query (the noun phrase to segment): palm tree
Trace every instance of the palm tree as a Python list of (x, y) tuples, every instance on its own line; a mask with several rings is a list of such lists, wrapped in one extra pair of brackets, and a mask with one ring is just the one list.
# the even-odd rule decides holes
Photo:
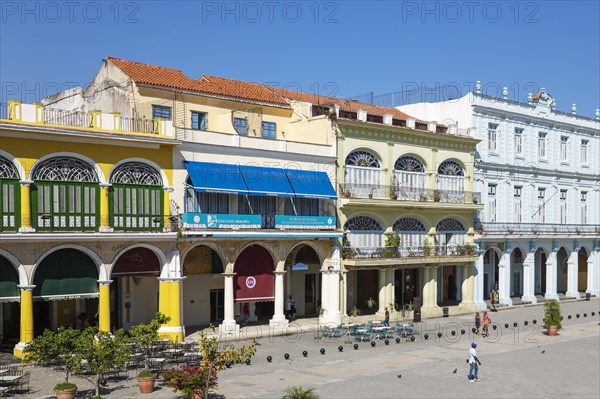
[(291, 386), (287, 388), (286, 393), (281, 399), (319, 399), (319, 395), (315, 391), (314, 387), (303, 388), (302, 386)]

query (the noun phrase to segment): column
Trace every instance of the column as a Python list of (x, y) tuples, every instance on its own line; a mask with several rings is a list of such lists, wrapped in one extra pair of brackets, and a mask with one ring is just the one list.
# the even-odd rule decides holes
[(503, 253), (499, 263), (499, 269), (498, 267), (499, 275), (499, 303), (507, 305), (512, 307), (512, 300), (510, 296), (511, 271), (510, 260), (510, 250), (508, 250)]
[(571, 253), (567, 262), (567, 269), (568, 267), (567, 276), (567, 291), (565, 294), (566, 297), (573, 298), (581, 298), (578, 289), (578, 263), (579, 247), (576, 247)]
[(430, 284), (430, 303), (431, 307), (436, 308), (438, 307), (438, 270), (439, 266), (433, 266), (431, 267), (430, 276), (431, 281)]
[(430, 303), (431, 303), (430, 294), (430, 267), (424, 267), (423, 270), (423, 285), (422, 302), (422, 306), (423, 308), (427, 308), (431, 306)]
[(600, 284), (598, 281), (598, 264), (595, 260), (598, 256), (598, 250), (592, 251), (588, 258), (587, 265), (587, 282), (586, 293), (589, 293), (594, 296), (599, 296), (600, 292)]
[(378, 288), (378, 305), (377, 316), (383, 318), (384, 316), (386, 304), (386, 293), (387, 273), (386, 269), (379, 269), (378, 272), (379, 281)]
[(159, 335), (175, 342), (183, 341), (183, 327), (181, 324), (181, 283), (184, 278), (180, 277), (169, 277), (167, 278), (159, 278), (159, 312), (170, 318), (168, 322), (161, 326), (158, 331)]
[(21, 358), (23, 358), (23, 351), (26, 345), (33, 340), (34, 336), (33, 304), (32, 295), (35, 286), (19, 286), (20, 292), (20, 342), (15, 347), (13, 351), (14, 356)]
[(488, 289), (484, 285), (484, 259), (483, 261), (484, 254), (480, 253), (477, 258), (475, 262), (474, 273), (474, 301), (476, 306), (478, 310), (487, 310), (487, 305), (484, 301), (484, 289)]
[(547, 259), (546, 266), (546, 288), (545, 299), (548, 300), (552, 299), (559, 300), (559, 297), (557, 293), (557, 250), (553, 250), (549, 255)]
[(467, 284), (467, 296), (465, 304), (470, 305), (470, 306), (474, 304), (474, 284), (475, 280), (474, 273), (474, 265), (470, 264), (472, 265), (468, 265), (467, 270), (468, 277), (467, 278), (468, 283)]
[(341, 315), (346, 316), (347, 316), (348, 312), (347, 305), (347, 290), (348, 272), (346, 271), (340, 271), (341, 278), (340, 285), (341, 283), (340, 292), (340, 311)]
[(21, 225), (18, 232), (33, 232), (36, 230), (32, 227), (32, 223), (31, 202), (31, 194), (30, 192), (32, 181), (22, 180), (20, 183), (20, 209)]
[[(461, 301), (461, 306), (466, 304), (467, 303), (468, 293), (468, 288), (469, 266), (467, 265), (463, 265), (462, 268), (462, 277), (461, 296), (462, 300)], [(457, 267), (457, 272), (458, 270), (458, 265)]]
[(109, 212), (109, 191), (112, 184), (106, 183), (100, 183), (100, 223), (99, 232), (111, 232), (114, 230), (110, 227)]
[(112, 280), (107, 280), (105, 281), (99, 280), (99, 327), (98, 325), (100, 331), (111, 332), (110, 317), (110, 285), (112, 282)]
[(521, 300), (525, 302), (537, 303), (537, 299), (535, 295), (535, 248), (534, 248), (528, 252), (523, 262), (523, 294)]
[(328, 277), (329, 284), (329, 306), (326, 310), (326, 322), (329, 323), (340, 324), (342, 320), (341, 321), (340, 302), (340, 294), (339, 290), (340, 284), (340, 271), (336, 269), (328, 270), (329, 278)]
[(390, 313), (395, 312), (394, 302), (395, 304), (395, 269), (391, 268), (387, 270), (387, 274), (386, 297), (386, 305), (389, 309)]
[(456, 265), (455, 268), (455, 287), (454, 287), (456, 295), (456, 300), (461, 303), (462, 299), (463, 298), (467, 296), (462, 292), (464, 281), (465, 283), (465, 274), (462, 267), (460, 265)]
[(274, 314), (272, 318), (269, 322), (270, 325), (275, 326), (283, 327), (289, 323), (285, 316), (284, 311), (284, 303), (285, 299), (284, 286), (284, 276), (286, 272), (278, 267), (278, 270), (274, 272), (275, 278), (275, 295)]
[[(224, 319), (220, 327), (220, 332), (225, 333), (237, 333), (239, 327), (236, 322), (234, 315), (234, 282), (233, 280), (236, 273), (223, 273), (224, 279)], [(229, 267), (225, 270), (232, 270)]]
[(171, 225), (171, 221), (169, 217), (171, 211), (170, 208), (170, 196), (174, 189), (173, 187), (163, 187), (164, 192), (163, 197), (164, 198), (163, 207), (164, 223), (163, 225), (165, 229), (165, 231), (170, 231), (167, 229), (169, 229)]

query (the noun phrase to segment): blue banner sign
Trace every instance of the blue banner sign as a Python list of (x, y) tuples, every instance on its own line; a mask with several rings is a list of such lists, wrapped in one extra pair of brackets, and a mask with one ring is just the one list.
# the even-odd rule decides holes
[(284, 215), (275, 215), (275, 228), (292, 229), (303, 229), (326, 230), (332, 230), (336, 228), (336, 216), (306, 216)]
[(299, 263), (292, 266), (292, 270), (297, 271), (309, 270), (308, 269), (308, 265), (303, 263)]
[(192, 229), (260, 229), (262, 224), (262, 215), (226, 214), (215, 214), (193, 213), (183, 213), (183, 223), (185, 228)]

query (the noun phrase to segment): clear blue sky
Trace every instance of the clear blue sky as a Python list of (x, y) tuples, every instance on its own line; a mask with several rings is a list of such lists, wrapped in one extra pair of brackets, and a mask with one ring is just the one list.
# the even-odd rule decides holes
[[(522, 100), (535, 88), (544, 87), (556, 99), (559, 110), (569, 110), (572, 103), (577, 103), (578, 114), (592, 116), (600, 104), (600, 10), (598, 1), (491, 1), (455, 2), (389, 1), (291, 2), (266, 0), (251, 2), (165, 2), (161, 1), (99, 2), (40, 2), (2, 1), (0, 57), (1, 102), (13, 97), (31, 101), (77, 83), (85, 85), (100, 67), (102, 58), (108, 55), (181, 69), (191, 77), (209, 74), (250, 81), (263, 82), (345, 97), (372, 92), (377, 95), (423, 87), (451, 85), (464, 91), (477, 79), (490, 94), (496, 94), (500, 87), (509, 86), (510, 98)], [(436, 94), (412, 94), (410, 100), (436, 100)]]

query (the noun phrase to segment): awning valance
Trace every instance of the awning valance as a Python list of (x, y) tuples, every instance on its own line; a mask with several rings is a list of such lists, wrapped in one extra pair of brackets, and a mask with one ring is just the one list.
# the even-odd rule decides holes
[(317, 171), (286, 169), (285, 172), (293, 188), (296, 197), (307, 198), (318, 198), (336, 200), (337, 198), (335, 190), (327, 174), (322, 171)]
[(97, 297), (99, 291), (98, 286), (98, 272), (96, 267), (92, 260), (85, 254), (77, 250), (68, 248), (59, 250), (51, 254), (42, 261), (38, 266), (34, 274), (33, 283), (35, 286), (33, 293), (34, 299), (53, 300), (79, 298), (86, 298)]
[(285, 173), (285, 170), (280, 168), (275, 168), (252, 166), (240, 166), (240, 171), (248, 188), (248, 194), (253, 195), (263, 195), (294, 197), (294, 192)]
[(209, 163), (205, 162), (184, 161), (187, 170), (195, 190), (203, 192), (213, 192), (247, 194), (248, 189), (240, 172), (238, 165)]
[(155, 253), (150, 249), (142, 247), (132, 248), (119, 257), (112, 270), (111, 275), (113, 277), (142, 275), (151, 276), (160, 276), (160, 263)]

